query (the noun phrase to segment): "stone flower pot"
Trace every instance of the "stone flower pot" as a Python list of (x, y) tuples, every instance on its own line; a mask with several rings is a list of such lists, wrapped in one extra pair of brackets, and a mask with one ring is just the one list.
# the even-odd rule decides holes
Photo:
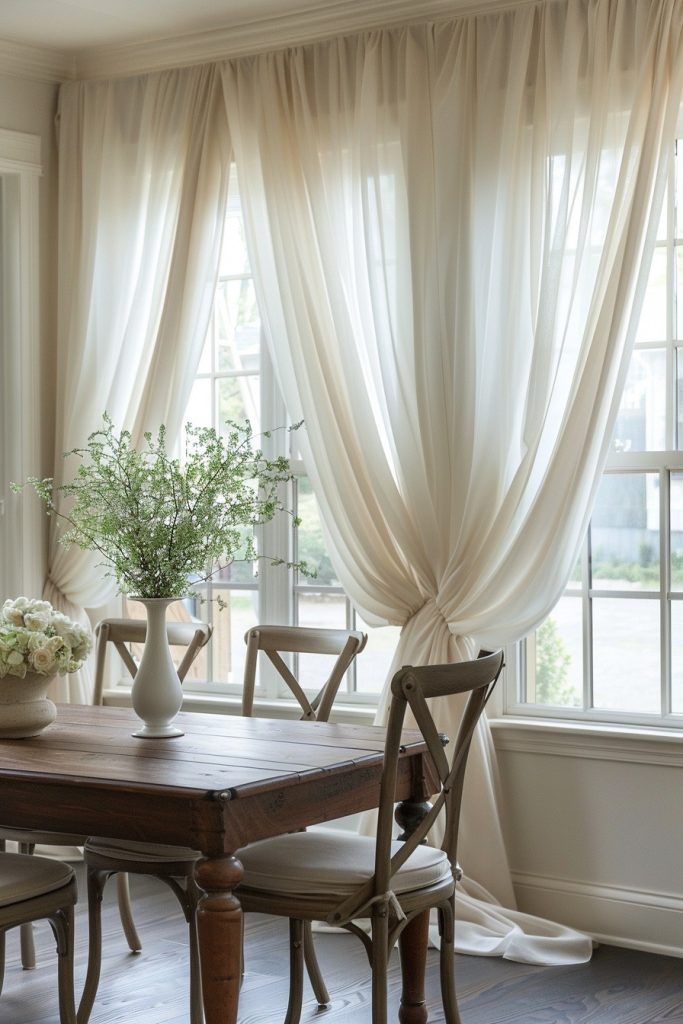
[(55, 720), (57, 712), (55, 704), (45, 695), (55, 675), (47, 676), (29, 672), (24, 678), (9, 676), (0, 679), (0, 738), (27, 738), (37, 735)]

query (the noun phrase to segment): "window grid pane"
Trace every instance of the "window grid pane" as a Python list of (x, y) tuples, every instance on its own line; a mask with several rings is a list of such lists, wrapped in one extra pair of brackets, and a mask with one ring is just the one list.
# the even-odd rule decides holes
[[(652, 723), (653, 718), (669, 725), (683, 725), (683, 142), (679, 139), (672, 154), (670, 182), (660, 220), (641, 318), (614, 433), (610, 470), (603, 477), (582, 555), (557, 606), (532, 637), (522, 644), (516, 693), (511, 691), (512, 703), (545, 714)], [(578, 665), (582, 661), (583, 699), (576, 699)], [(576, 608), (583, 608), (580, 628)]]

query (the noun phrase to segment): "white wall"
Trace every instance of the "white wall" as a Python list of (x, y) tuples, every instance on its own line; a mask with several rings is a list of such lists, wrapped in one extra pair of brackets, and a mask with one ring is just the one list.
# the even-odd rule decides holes
[(520, 909), (577, 927), (609, 942), (683, 957), (683, 872), (680, 865), (683, 848), (683, 739), (653, 732), (641, 738), (625, 729), (603, 730), (586, 726), (556, 725), (542, 726), (500, 721), (493, 724), (506, 812), (505, 829), (514, 882)]

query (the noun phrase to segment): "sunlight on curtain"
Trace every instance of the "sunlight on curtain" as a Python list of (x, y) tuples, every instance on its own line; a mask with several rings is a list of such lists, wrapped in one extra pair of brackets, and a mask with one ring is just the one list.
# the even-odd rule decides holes
[[(228, 63), (224, 67), (224, 90), (262, 316), (290, 415), (307, 423), (300, 445), (320, 504), (338, 576), (365, 620), (403, 626), (393, 667), (471, 658), (480, 644), (499, 645), (527, 634), (552, 608), (576, 559), (616, 414), (654, 232), (681, 89), (683, 5), (677, 0), (558, 0), (444, 22), (380, 31)], [(466, 881), (459, 902), (460, 948), (538, 962), (576, 961), (590, 957), (590, 940), (491, 905), (491, 896)], [(486, 722), (470, 755), (460, 858), (466, 872), (507, 908), (515, 904), (500, 822), (495, 754)], [(461, 707), (455, 701), (437, 711), (438, 727), (455, 736)]]
[[(179, 429), (208, 325), (216, 284), (231, 156), (218, 72), (215, 66), (171, 71), (111, 82), (76, 82), (61, 87), (59, 114), (59, 283), (58, 374), (56, 394), (55, 478), (59, 484), (74, 462), (63, 462), (61, 452), (84, 444), (107, 410), (118, 427), (132, 430), (136, 437), (164, 422), (173, 438)], [(114, 589), (94, 555), (58, 545), (59, 524), (53, 519), (50, 536), (49, 573), (44, 595), (63, 612), (84, 620), (83, 608), (102, 606)], [(91, 692), (90, 672), (86, 670), (57, 682), (56, 698), (87, 702)]]

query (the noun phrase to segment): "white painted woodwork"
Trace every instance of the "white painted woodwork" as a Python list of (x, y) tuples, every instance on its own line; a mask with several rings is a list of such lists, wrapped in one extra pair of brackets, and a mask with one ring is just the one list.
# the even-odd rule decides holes
[(680, 793), (683, 782), (683, 747), (680, 736), (663, 730), (646, 731), (546, 723), (515, 723), (513, 719), (493, 722), (505, 811), (504, 823), (513, 879), (520, 909), (582, 929), (609, 943), (683, 957), (683, 876), (680, 870), (680, 853), (683, 848), (683, 817), (680, 812)]
[(0, 268), (2, 356), (2, 486), (3, 514), (0, 520), (3, 556), (0, 562), (0, 583), (3, 594), (41, 593), (44, 574), (43, 555), (40, 542), (43, 532), (41, 507), (32, 494), (21, 500), (9, 491), (9, 480), (22, 481), (29, 474), (39, 475), (41, 465), (39, 402), (40, 361), (39, 356), (39, 203), (38, 180), (41, 173), (40, 137), (9, 130), (0, 130)]

